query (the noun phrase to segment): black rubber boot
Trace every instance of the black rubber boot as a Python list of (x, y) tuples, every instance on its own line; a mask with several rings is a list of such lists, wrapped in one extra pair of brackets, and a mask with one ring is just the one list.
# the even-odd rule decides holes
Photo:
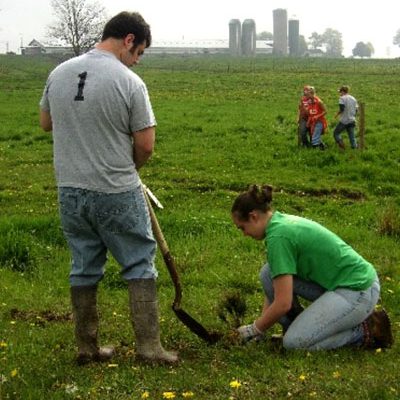
[(136, 352), (138, 357), (146, 361), (162, 363), (176, 363), (178, 359), (177, 353), (172, 351), (166, 351), (162, 346), (160, 342), (160, 336), (157, 297), (155, 279), (135, 279), (128, 282), (129, 299), (130, 303), (131, 317), (136, 339)]
[(71, 298), (73, 313), (75, 324), (75, 336), (78, 348), (77, 364), (82, 365), (91, 362), (100, 362), (109, 361), (114, 354), (114, 349), (112, 346), (98, 347), (98, 329), (97, 298), (97, 286), (81, 286), (79, 287), (71, 287)]

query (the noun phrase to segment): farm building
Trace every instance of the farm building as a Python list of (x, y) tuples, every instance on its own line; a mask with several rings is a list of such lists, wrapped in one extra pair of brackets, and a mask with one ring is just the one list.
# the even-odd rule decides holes
[(21, 55), (32, 55), (55, 54), (59, 54), (63, 55), (68, 54), (73, 54), (73, 50), (71, 46), (65, 46), (48, 44), (44, 44), (35, 39), (34, 39), (26, 46), (21, 48)]
[[(229, 45), (229, 40), (221, 39), (217, 39), (213, 40), (195, 40), (187, 41), (183, 40), (179, 41), (178, 40), (172, 41), (157, 41), (155, 40), (150, 48), (146, 49), (146, 54), (174, 54), (178, 55), (189, 54), (230, 54), (231, 52)], [(255, 43), (255, 54), (272, 54), (272, 46), (271, 42), (263, 40), (257, 40)]]

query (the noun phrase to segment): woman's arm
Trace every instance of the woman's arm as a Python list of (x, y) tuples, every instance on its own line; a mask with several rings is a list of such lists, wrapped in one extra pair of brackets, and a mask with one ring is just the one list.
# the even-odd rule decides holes
[(262, 314), (255, 322), (255, 326), (259, 331), (264, 332), (273, 325), (291, 309), (293, 297), (293, 279), (292, 275), (280, 275), (273, 280), (275, 299), (271, 304), (265, 303)]
[(245, 342), (256, 338), (262, 336), (264, 332), (278, 321), (283, 316), (288, 313), (292, 306), (293, 294), (293, 279), (292, 275), (282, 275), (275, 278), (273, 282), (275, 296), (274, 300), (270, 305), (266, 299), (261, 316), (252, 324), (239, 327), (237, 330), (241, 338)]

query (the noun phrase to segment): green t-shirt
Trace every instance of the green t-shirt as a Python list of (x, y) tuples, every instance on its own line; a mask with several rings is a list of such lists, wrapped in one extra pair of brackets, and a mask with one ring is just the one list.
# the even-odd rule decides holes
[(370, 287), (376, 276), (376, 272), (373, 266), (335, 234), (314, 221), (299, 217), (285, 214), (275, 211), (266, 228), (265, 244), (267, 249), (267, 259), (272, 272), (272, 277), (285, 274), (296, 275), (305, 280), (315, 282), (328, 290), (334, 290), (339, 287), (348, 288), (354, 290), (363, 290)]

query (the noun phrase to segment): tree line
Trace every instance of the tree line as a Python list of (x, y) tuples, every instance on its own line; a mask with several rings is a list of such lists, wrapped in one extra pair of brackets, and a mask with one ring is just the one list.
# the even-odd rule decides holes
[[(329, 57), (342, 57), (343, 45), (342, 34), (338, 31), (329, 27), (324, 33), (320, 34), (316, 32), (313, 32), (307, 41), (303, 35), (300, 35), (299, 40), (299, 51), (297, 55), (301, 56), (306, 55), (309, 50), (316, 52), (318, 51), (323, 52), (324, 48), (324, 54)], [(374, 53), (374, 46), (370, 43), (358, 42), (352, 50), (353, 56), (366, 57), (371, 57)], [(257, 35), (257, 40), (273, 40), (273, 34), (267, 31), (263, 31)]]
[[(94, 46), (94, 44), (100, 40), (102, 29), (108, 17), (104, 7), (96, 1), (86, 0), (52, 0), (51, 4), (56, 21), (48, 27), (48, 36), (53, 39), (57, 40), (63, 44), (72, 46), (73, 51), (76, 56), (87, 51)], [(313, 32), (307, 41), (302, 34), (299, 38), (299, 57), (307, 54), (310, 50), (316, 52), (321, 52), (330, 57), (342, 57), (343, 45), (342, 34), (338, 31), (332, 28), (328, 28), (321, 34)], [(374, 47), (370, 42), (366, 43), (361, 41), (356, 43), (352, 51), (353, 56), (357, 57), (371, 57), (374, 53)], [(262, 40), (273, 40), (273, 34), (267, 31), (263, 31), (257, 35), (257, 39)], [(400, 46), (400, 28), (396, 33), (393, 39), (393, 44)]]

